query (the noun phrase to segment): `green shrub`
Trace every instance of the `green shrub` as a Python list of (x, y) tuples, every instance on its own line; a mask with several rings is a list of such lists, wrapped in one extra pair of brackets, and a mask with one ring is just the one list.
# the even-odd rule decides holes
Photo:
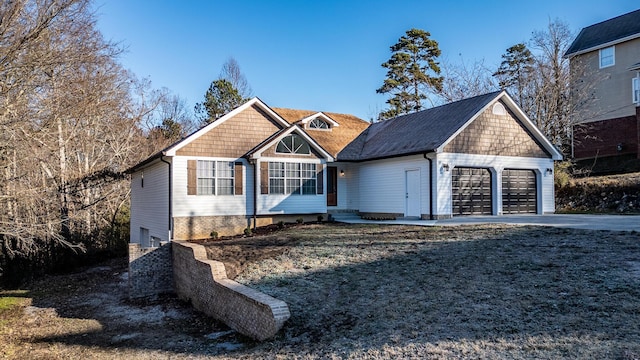
[(556, 162), (554, 166), (554, 183), (556, 189), (560, 189), (568, 185), (572, 177), (570, 172), (572, 164), (570, 161), (563, 161), (561, 162)]
[(323, 215), (322, 216), (321, 214), (317, 216), (317, 220), (318, 222), (322, 222), (324, 218)]
[(277, 224), (277, 225), (279, 229), (283, 229), (285, 226), (285, 225), (284, 221), (279, 221)]
[(244, 229), (244, 235), (248, 237), (252, 235), (252, 231), (251, 228), (248, 227)]
[(215, 240), (218, 239), (219, 235), (217, 231), (211, 231), (210, 236), (210, 238)]
[(297, 219), (296, 218), (296, 222), (299, 224), (302, 224), (304, 221), (305, 220), (301, 217)]

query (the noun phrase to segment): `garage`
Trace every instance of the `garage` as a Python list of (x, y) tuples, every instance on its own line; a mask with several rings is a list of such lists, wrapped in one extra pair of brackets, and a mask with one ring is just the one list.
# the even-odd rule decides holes
[(503, 214), (512, 214), (537, 213), (537, 192), (536, 175), (533, 170), (511, 169), (504, 169), (502, 177), (502, 200)]
[(469, 215), (492, 215), (492, 203), (491, 174), (489, 170), (485, 168), (475, 168), (455, 167), (452, 171), (452, 216)]

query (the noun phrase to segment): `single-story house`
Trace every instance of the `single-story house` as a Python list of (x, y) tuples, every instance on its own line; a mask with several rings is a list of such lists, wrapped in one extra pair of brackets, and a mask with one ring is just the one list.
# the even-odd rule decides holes
[(131, 242), (152, 247), (161, 241), (208, 238), (213, 230), (221, 235), (241, 233), (245, 228), (299, 219), (316, 220), (317, 216), (340, 212), (354, 212), (365, 218), (409, 218), (436, 219), (475, 214), (550, 213), (555, 211), (553, 163), (563, 157), (533, 124), (505, 91), (498, 91), (372, 124), (351, 115), (273, 108), (256, 98), (131, 168)]

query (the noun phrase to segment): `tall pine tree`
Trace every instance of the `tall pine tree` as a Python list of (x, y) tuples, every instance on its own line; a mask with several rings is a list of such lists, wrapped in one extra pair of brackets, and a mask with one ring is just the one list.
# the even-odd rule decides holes
[(392, 57), (381, 65), (388, 69), (383, 85), (375, 92), (383, 94), (388, 94), (392, 96), (385, 102), (391, 106), (379, 114), (379, 121), (423, 109), (423, 100), (428, 99), (428, 93), (439, 92), (442, 88), (443, 78), (439, 76), (440, 68), (436, 59), (441, 53), (437, 41), (430, 38), (430, 33), (423, 30), (414, 28), (407, 31), (405, 35), (400, 38), (397, 44), (391, 46)]

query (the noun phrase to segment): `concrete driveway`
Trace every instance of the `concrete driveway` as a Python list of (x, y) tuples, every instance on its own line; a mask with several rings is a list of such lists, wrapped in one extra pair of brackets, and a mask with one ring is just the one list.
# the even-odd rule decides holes
[(424, 226), (449, 226), (490, 223), (544, 226), (593, 230), (624, 231), (635, 231), (640, 232), (640, 216), (636, 215), (593, 215), (571, 214), (558, 214), (536, 215), (532, 214), (522, 215), (486, 216), (469, 216), (455, 217), (451, 219), (441, 220), (429, 220), (405, 219), (378, 221), (370, 220), (364, 220), (352, 214), (348, 215), (344, 214), (335, 216), (336, 221), (347, 223), (401, 224)]
[(640, 216), (636, 215), (594, 215), (572, 214), (564, 214), (528, 215), (481, 216), (463, 217), (455, 217), (451, 219), (439, 220), (435, 222), (438, 225), (452, 225), (494, 223), (526, 225), (549, 226), (556, 227), (595, 230), (622, 231), (635, 231), (640, 232)]

